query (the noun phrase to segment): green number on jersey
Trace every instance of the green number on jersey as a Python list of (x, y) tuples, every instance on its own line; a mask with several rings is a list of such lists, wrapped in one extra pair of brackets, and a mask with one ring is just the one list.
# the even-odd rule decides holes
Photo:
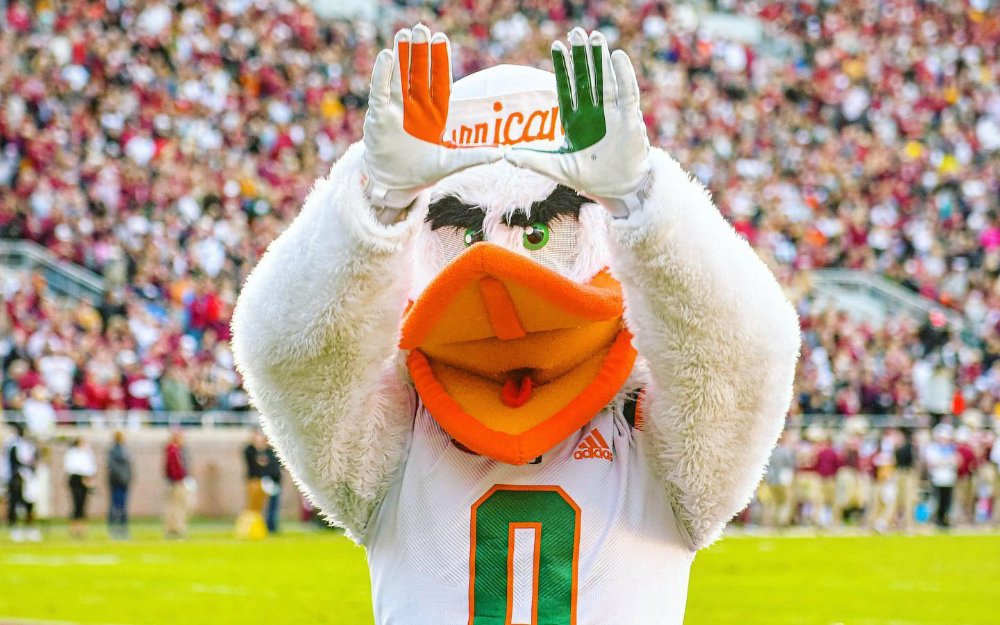
[(572, 625), (575, 621), (580, 525), (580, 510), (573, 500), (557, 486), (514, 486), (498, 485), (486, 493), (472, 508), (470, 580), (470, 625), (509, 625), (512, 617), (514, 528), (531, 528), (535, 531), (534, 560), (535, 564), (533, 606), (535, 614), (532, 625)]

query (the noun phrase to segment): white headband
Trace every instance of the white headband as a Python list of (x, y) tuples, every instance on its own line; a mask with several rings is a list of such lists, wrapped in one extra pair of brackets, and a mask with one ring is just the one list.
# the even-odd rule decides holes
[(563, 144), (563, 131), (558, 113), (559, 109), (554, 74), (531, 67), (512, 65), (499, 65), (472, 74), (454, 83), (444, 137), (446, 141), (462, 146), (472, 146), (496, 144), (505, 145), (521, 144), (544, 150), (556, 149)]

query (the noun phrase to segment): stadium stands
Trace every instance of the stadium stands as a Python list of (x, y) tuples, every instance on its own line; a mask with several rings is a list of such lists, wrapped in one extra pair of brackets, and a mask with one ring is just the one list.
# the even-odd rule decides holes
[[(35, 241), (53, 255), (100, 274), (108, 292), (98, 304), (51, 294), (42, 273), (5, 272), (3, 312), (0, 319), (3, 406), (186, 411), (247, 408), (227, 344), (229, 318), (237, 289), (264, 248), (291, 219), (312, 183), (360, 135), (372, 61), (396, 27), (424, 20), (452, 34), (459, 75), (502, 62), (547, 65), (548, 43), (576, 24), (601, 29), (637, 62), (650, 140), (668, 149), (711, 189), (722, 211), (776, 270), (799, 307), (805, 337), (795, 413), (911, 415), (960, 413), (970, 409), (993, 416), (1000, 387), (1000, 85), (1000, 17), (977, 2), (722, 2), (729, 28), (711, 28), (688, 6), (640, 0), (588, 3), (558, 0), (435, 2), (425, 8), (385, 2), (379, 23), (318, 20), (305, 5), (282, 0), (266, 4), (209, 0), (137, 3), (8, 1), (0, 44), (0, 239)], [(880, 324), (853, 318), (814, 295), (810, 270), (823, 266), (876, 272), (966, 318), (963, 336), (936, 310), (919, 322), (890, 316)]]

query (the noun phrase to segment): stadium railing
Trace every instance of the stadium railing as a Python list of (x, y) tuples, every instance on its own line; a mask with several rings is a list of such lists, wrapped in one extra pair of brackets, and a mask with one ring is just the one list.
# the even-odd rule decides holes
[(100, 302), (105, 291), (105, 282), (99, 275), (73, 263), (58, 258), (43, 247), (30, 241), (22, 240), (8, 240), (0, 239), (0, 265), (23, 270), (40, 270), (46, 279), (47, 287), (58, 294), (78, 299), (87, 299), (95, 304)]
[[(960, 331), (966, 328), (966, 319), (959, 313), (948, 309), (925, 297), (874, 273), (856, 270), (827, 268), (814, 270), (812, 275), (813, 285), (817, 295), (847, 293), (853, 293), (863, 295), (881, 307), (885, 316), (903, 314), (920, 321), (925, 320), (933, 309), (940, 310), (948, 320), (952, 327)], [(837, 301), (842, 302), (846, 299), (838, 297)]]
[[(93, 410), (60, 410), (55, 412), (55, 427), (63, 426), (104, 429), (137, 429), (142, 427), (227, 428), (242, 428), (255, 427), (258, 423), (258, 413), (251, 411), (166, 411), (120, 410), (103, 411)], [(35, 419), (21, 411), (7, 410), (3, 412), (3, 422), (29, 424)]]

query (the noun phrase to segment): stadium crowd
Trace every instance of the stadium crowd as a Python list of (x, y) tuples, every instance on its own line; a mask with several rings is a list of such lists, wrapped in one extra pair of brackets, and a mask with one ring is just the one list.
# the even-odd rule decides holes
[[(45, 422), (61, 418), (59, 409), (207, 410), (248, 408), (227, 344), (229, 318), (238, 287), (265, 247), (294, 216), (310, 186), (361, 133), (372, 61), (397, 27), (423, 20), (452, 35), (457, 77), (502, 62), (547, 65), (549, 43), (577, 24), (602, 30), (637, 63), (650, 141), (668, 150), (711, 189), (721, 210), (773, 266), (801, 311), (804, 341), (794, 413), (972, 416), (988, 427), (1000, 394), (1000, 85), (1000, 16), (982, 1), (717, 2), (763, 28), (757, 46), (703, 28), (690, 8), (653, 1), (498, 0), (490, 2), (383, 3), (380, 21), (321, 21), (303, 4), (286, 0), (8, 1), (0, 39), (0, 238), (30, 240), (103, 276), (109, 291), (98, 305), (54, 299), (36, 274), (6, 280), (0, 324), (2, 404)], [(820, 266), (874, 270), (966, 316), (973, 340), (953, 332), (940, 312), (921, 323), (892, 319), (881, 325), (855, 320), (814, 298), (809, 270)]]
[(794, 525), (830, 528), (855, 525), (879, 531), (913, 531), (918, 523), (933, 523), (940, 528), (1000, 523), (1000, 442), (993, 431), (964, 424), (955, 427), (945, 422), (929, 428), (891, 427), (871, 431), (866, 420), (855, 415), (842, 420), (837, 428), (827, 428), (815, 422), (803, 429), (789, 428), (782, 434), (754, 500), (741, 516), (743, 521), (774, 529)]

